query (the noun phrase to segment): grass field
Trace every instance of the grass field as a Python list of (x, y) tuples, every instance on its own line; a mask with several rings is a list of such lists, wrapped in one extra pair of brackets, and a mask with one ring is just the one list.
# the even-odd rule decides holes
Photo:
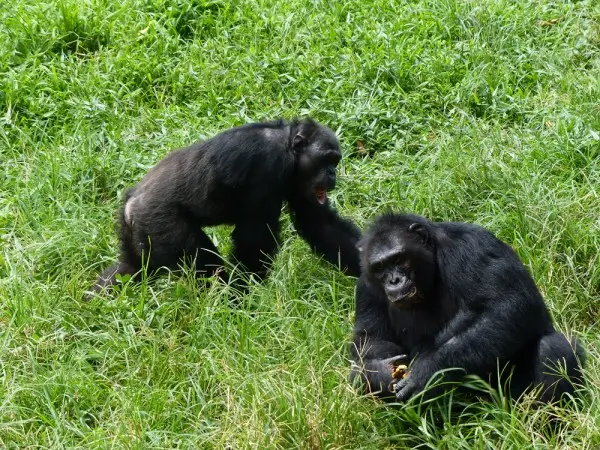
[[(600, 448), (600, 350), (598, 346), (600, 305), (600, 3), (593, 0), (569, 1), (450, 0), (370, 1), (156, 0), (8, 0), (0, 5), (0, 448), (369, 448), (546, 448), (571, 449)], [(540, 286), (559, 330), (577, 335), (588, 349), (586, 394), (571, 408), (548, 407), (535, 411), (527, 401), (511, 405), (500, 401), (474, 404), (449, 422), (445, 403), (424, 413), (416, 406), (390, 407), (359, 395), (347, 383), (349, 342), (353, 320), (355, 281), (315, 257), (293, 231), (287, 214), (283, 214), (283, 244), (269, 280), (254, 286), (237, 309), (227, 302), (228, 289), (220, 284), (203, 291), (191, 276), (170, 275), (155, 282), (127, 283), (118, 295), (85, 303), (81, 299), (99, 271), (117, 257), (114, 218), (122, 193), (169, 151), (245, 122), (310, 115), (337, 130), (343, 149), (339, 187), (332, 196), (337, 209), (363, 227), (379, 213), (391, 209), (416, 212), (437, 220), (473, 221), (487, 227), (514, 247)], [(214, 228), (211, 233), (221, 249), (228, 249), (228, 229)], [(554, 433), (545, 424), (554, 415), (562, 418)]]

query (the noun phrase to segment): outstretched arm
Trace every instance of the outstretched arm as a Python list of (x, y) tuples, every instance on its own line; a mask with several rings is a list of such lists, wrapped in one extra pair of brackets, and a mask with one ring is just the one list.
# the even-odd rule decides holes
[(292, 210), (292, 219), (295, 227), (300, 236), (310, 245), (313, 251), (322, 256), (331, 263), (338, 266), (349, 275), (358, 277), (360, 273), (359, 258), (359, 253), (356, 245), (361, 235), (360, 231), (350, 220), (340, 217), (335, 210), (328, 205), (313, 205), (306, 201), (289, 203)]

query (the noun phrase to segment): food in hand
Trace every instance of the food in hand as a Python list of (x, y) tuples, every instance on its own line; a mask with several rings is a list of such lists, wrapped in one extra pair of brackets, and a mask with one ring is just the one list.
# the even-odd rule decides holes
[(403, 379), (407, 377), (408, 375), (407, 365), (401, 364), (396, 367), (392, 373), (393, 378), (398, 379)]

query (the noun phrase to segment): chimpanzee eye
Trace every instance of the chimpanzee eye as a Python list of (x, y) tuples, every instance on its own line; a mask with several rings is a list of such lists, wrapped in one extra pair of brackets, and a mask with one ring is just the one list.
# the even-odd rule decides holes
[(394, 258), (393, 263), (398, 266), (403, 268), (407, 261), (405, 257), (401, 255), (399, 255)]
[(379, 278), (382, 274), (384, 267), (383, 263), (378, 262), (371, 265), (370, 270), (372, 274)]

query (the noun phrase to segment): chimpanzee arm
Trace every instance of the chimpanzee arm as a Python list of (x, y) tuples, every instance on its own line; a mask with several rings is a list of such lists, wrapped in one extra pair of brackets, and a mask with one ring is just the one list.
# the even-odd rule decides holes
[(520, 315), (519, 308), (526, 300), (519, 304), (518, 298), (506, 298), (504, 304), (493, 307), (472, 309), (463, 306), (464, 310), (459, 312), (436, 337), (434, 345), (417, 356), (409, 369), (409, 375), (396, 386), (397, 400), (404, 401), (423, 390), (431, 377), (439, 370), (453, 368), (462, 368), (466, 373), (479, 374), (496, 371), (498, 361), (507, 360), (525, 343), (529, 341), (539, 333), (536, 329), (535, 323), (528, 324), (519, 319)]
[(281, 202), (265, 203), (251, 211), (243, 211), (242, 217), (246, 217), (245, 221), (241, 220), (236, 224), (231, 236), (233, 241), (233, 257), (236, 262), (241, 264), (241, 268), (248, 273), (256, 275), (260, 279), (264, 278), (267, 274), (270, 264), (278, 249), (279, 231), (279, 217), (281, 209)]
[(353, 342), (350, 349), (353, 361), (350, 377), (352, 382), (358, 377), (369, 392), (382, 396), (392, 395), (391, 384), (393, 380), (392, 373), (398, 364), (408, 364), (408, 357), (403, 348), (394, 341), (394, 334), (388, 311), (387, 300), (378, 293), (367, 283), (360, 278), (357, 286), (356, 299), (356, 316)]
[(328, 205), (313, 205), (306, 201), (289, 202), (292, 210), (292, 219), (295, 227), (300, 236), (310, 245), (313, 251), (322, 256), (332, 264), (337, 265), (349, 275), (356, 276), (360, 275), (359, 254), (356, 245), (361, 235), (360, 231), (350, 220), (340, 217), (335, 210)]

